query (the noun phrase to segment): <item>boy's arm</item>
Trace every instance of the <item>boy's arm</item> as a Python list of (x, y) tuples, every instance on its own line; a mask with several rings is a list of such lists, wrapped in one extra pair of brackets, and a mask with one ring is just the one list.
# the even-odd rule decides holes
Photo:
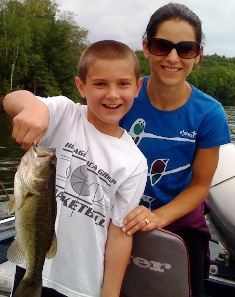
[(44, 134), (45, 134), (48, 127), (50, 118), (48, 109), (45, 103), (42, 102), (35, 97), (33, 93), (24, 90), (20, 90), (7, 94), (3, 100), (3, 105), (5, 110), (13, 119), (13, 126), (12, 137), (21, 145), (24, 150), (27, 150), (34, 142), (38, 143)]
[(104, 280), (102, 297), (119, 297), (122, 283), (125, 271), (130, 258), (131, 251), (132, 247), (132, 236), (128, 236), (120, 230), (122, 229), (114, 225), (110, 222), (108, 233), (108, 237), (106, 245), (105, 258)]

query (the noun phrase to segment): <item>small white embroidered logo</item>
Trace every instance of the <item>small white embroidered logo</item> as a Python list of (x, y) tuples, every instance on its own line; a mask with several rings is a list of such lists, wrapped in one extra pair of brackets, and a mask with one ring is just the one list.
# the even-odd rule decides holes
[(181, 132), (180, 130), (180, 135), (184, 137), (188, 137), (189, 138), (194, 139), (197, 134), (195, 131), (189, 132), (187, 132), (183, 130)]

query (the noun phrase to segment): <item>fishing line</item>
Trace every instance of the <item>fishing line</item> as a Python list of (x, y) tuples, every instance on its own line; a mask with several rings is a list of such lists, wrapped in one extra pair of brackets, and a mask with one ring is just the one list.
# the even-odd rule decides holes
[(9, 201), (9, 196), (1, 180), (0, 179), (0, 184), (2, 187), (5, 193), (6, 197), (5, 203), (8, 199)]

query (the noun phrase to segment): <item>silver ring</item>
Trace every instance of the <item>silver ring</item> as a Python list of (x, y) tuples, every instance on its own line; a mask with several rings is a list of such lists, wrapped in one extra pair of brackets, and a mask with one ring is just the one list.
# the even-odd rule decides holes
[(149, 224), (149, 220), (147, 218), (143, 219), (145, 220), (147, 226)]

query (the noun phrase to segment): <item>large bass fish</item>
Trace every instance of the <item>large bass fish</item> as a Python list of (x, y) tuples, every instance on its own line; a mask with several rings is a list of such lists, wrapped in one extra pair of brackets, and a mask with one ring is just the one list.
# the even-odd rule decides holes
[(55, 185), (56, 163), (55, 149), (48, 149), (32, 146), (25, 154), (22, 158), (14, 179), (14, 195), (8, 203), (7, 208), (9, 214), (15, 213), (15, 222), (16, 236), (8, 250), (7, 256), (10, 261), (14, 263), (21, 263), (26, 262), (26, 272), (24, 277), (12, 297), (40, 297), (42, 288), (42, 273), (45, 257), (49, 258), (53, 258), (56, 253), (57, 245), (54, 228), (56, 215)]

